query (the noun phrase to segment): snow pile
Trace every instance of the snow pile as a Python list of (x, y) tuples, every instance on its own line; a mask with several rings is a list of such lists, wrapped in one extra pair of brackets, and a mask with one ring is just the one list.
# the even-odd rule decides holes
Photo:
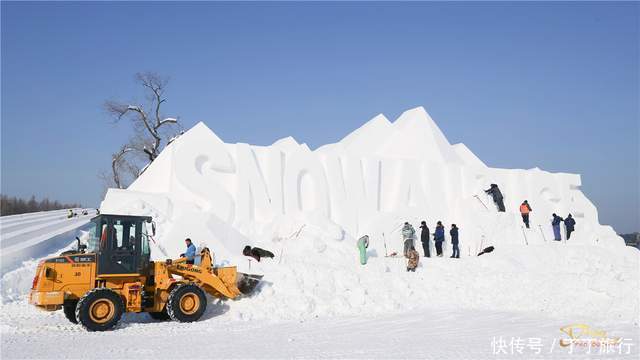
[[(578, 222), (571, 243), (619, 247), (625, 245), (610, 227), (599, 225), (596, 207), (580, 191), (580, 175), (545, 172), (539, 169), (515, 170), (489, 168), (463, 144), (451, 145), (422, 107), (406, 111), (393, 124), (380, 114), (337, 143), (326, 145), (314, 151), (290, 138), (281, 139), (270, 146), (253, 146), (241, 143), (227, 144), (201, 122), (169, 145), (140, 178), (126, 190), (110, 189), (102, 205), (102, 212), (124, 212), (153, 215), (160, 226), (160, 242), (173, 253), (181, 251), (184, 237), (216, 245), (216, 252), (225, 259), (236, 260), (244, 244), (268, 242), (283, 235), (280, 230), (294, 222), (326, 230), (327, 236), (339, 239), (354, 239), (366, 233), (373, 238), (398, 237), (397, 227), (407, 219), (417, 226), (424, 218), (433, 232), (437, 220), (447, 224), (456, 223), (460, 229), (463, 246), (474, 252), (487, 245), (518, 244), (542, 244), (553, 238), (549, 217), (554, 212), (563, 216), (571, 212)], [(497, 213), (494, 203), (483, 191), (492, 183), (498, 183), (505, 197), (506, 213)], [(535, 210), (531, 215), (532, 229), (523, 231), (518, 206), (526, 198)]]
[[(289, 137), (268, 146), (225, 143), (201, 122), (172, 142), (127, 190), (109, 189), (100, 212), (153, 216), (158, 226), (152, 256), (160, 260), (184, 252), (184, 239), (190, 237), (199, 247), (208, 246), (214, 251), (216, 264), (236, 264), (241, 271), (266, 274), (258, 294), (232, 303), (224, 315), (244, 319), (262, 318), (279, 319), (397, 311), (426, 307), (512, 310), (542, 313), (548, 315), (608, 317), (619, 319), (634, 319), (638, 313), (638, 249), (627, 248), (611, 227), (599, 225), (596, 207), (580, 191), (580, 175), (531, 170), (490, 169), (463, 144), (451, 144), (422, 107), (406, 111), (393, 123), (380, 114), (338, 142), (313, 150)], [(400, 227), (407, 220), (417, 227), (425, 219), (433, 233), (436, 221), (442, 221), (448, 229), (452, 222), (460, 227), (461, 259), (437, 258), (423, 259), (417, 273), (405, 273), (405, 259), (384, 257), (389, 253), (402, 250)], [(564, 217), (570, 212), (578, 222), (569, 242), (554, 242), (549, 219), (554, 212)], [(247, 244), (267, 248), (276, 254), (275, 260), (251, 261), (240, 253)], [(506, 213), (498, 213), (492, 200), (483, 192), (492, 183), (497, 183), (505, 196)], [(369, 263), (362, 267), (357, 260), (356, 239), (365, 234), (370, 235)], [(517, 208), (525, 198), (532, 205), (531, 229), (524, 228)], [(491, 245), (497, 250), (477, 258), (479, 250)], [(447, 231), (446, 257), (450, 254)]]
[[(564, 314), (623, 317), (638, 313), (636, 271), (638, 264), (638, 251), (627, 248), (611, 227), (599, 225), (596, 207), (580, 192), (580, 175), (546, 172), (539, 169), (517, 170), (489, 168), (463, 144), (452, 145), (422, 107), (406, 111), (393, 123), (380, 114), (338, 142), (313, 150), (289, 137), (268, 146), (225, 143), (201, 122), (170, 144), (139, 179), (126, 190), (109, 190), (100, 210), (105, 212), (153, 215), (158, 223), (158, 243), (169, 256), (182, 253), (186, 236), (214, 250), (218, 264), (237, 264), (241, 271), (266, 273), (264, 285), (256, 296), (234, 303), (229, 312), (241, 318), (293, 318), (357, 313), (399, 311), (419, 307), (461, 307), (477, 309), (496, 308)], [(401, 250), (400, 227), (405, 220), (417, 227), (425, 219), (433, 233), (436, 221), (459, 225), (463, 260), (427, 259), (416, 274), (404, 273), (405, 259), (385, 258), (385, 254)], [(572, 212), (578, 225), (569, 242), (555, 243), (549, 219), (554, 212), (562, 216)], [(240, 255), (246, 244), (262, 246), (276, 253), (276, 260), (257, 263)], [(365, 234), (371, 235), (370, 263), (363, 267), (357, 263), (355, 239)], [(500, 185), (508, 212), (498, 213), (492, 200), (483, 192), (492, 182)], [(517, 208), (525, 198), (532, 205), (531, 229), (524, 228)], [(497, 251), (482, 257), (473, 256), (491, 244)], [(155, 255), (160, 258), (167, 256), (156, 250)]]

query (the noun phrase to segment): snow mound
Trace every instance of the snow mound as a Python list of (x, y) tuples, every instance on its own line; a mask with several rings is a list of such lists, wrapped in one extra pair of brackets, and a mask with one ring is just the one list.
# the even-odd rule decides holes
[[(378, 312), (385, 313), (424, 307), (486, 309), (533, 312), (553, 316), (587, 316), (631, 319), (638, 316), (638, 249), (627, 248), (611, 227), (600, 225), (595, 207), (580, 190), (580, 175), (533, 170), (488, 168), (465, 144), (451, 145), (423, 107), (408, 110), (392, 123), (380, 114), (336, 143), (313, 150), (289, 137), (277, 141), (270, 146), (225, 143), (202, 122), (174, 140), (127, 190), (110, 189), (101, 205), (101, 213), (152, 215), (158, 230), (152, 254), (157, 260), (183, 253), (184, 239), (189, 237), (200, 247), (208, 246), (214, 252), (216, 264), (236, 264), (240, 271), (266, 274), (257, 294), (232, 303), (224, 316), (246, 319), (262, 318), (285, 319)], [(405, 259), (384, 256), (402, 249), (400, 226), (407, 220), (417, 228), (424, 219), (433, 233), (436, 221), (442, 221), (448, 229), (453, 222), (460, 228), (461, 259), (422, 258), (417, 273), (407, 273)], [(570, 241), (554, 242), (550, 221), (551, 214), (574, 214), (577, 224)], [(277, 257), (257, 263), (240, 254), (246, 244), (270, 249)], [(492, 201), (484, 192), (492, 182), (498, 184), (504, 195), (507, 212), (499, 213)], [(370, 235), (369, 263), (362, 267), (357, 260), (356, 239), (365, 234)], [(525, 198), (532, 205), (531, 229), (524, 228), (517, 208)], [(477, 253), (487, 246), (495, 246), (494, 252), (477, 258)], [(450, 252), (447, 231), (446, 257)]]

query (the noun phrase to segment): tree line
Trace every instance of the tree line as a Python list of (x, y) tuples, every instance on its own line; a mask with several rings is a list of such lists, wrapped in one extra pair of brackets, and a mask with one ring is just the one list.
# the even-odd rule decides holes
[(46, 197), (38, 201), (35, 196), (31, 196), (31, 198), (27, 200), (22, 198), (14, 197), (16, 196), (10, 197), (0, 193), (0, 215), (2, 216), (27, 213), (34, 212), (55, 210), (71, 208), (78, 208), (83, 207), (78, 203), (73, 203), (69, 204), (60, 202), (56, 200), (52, 201)]

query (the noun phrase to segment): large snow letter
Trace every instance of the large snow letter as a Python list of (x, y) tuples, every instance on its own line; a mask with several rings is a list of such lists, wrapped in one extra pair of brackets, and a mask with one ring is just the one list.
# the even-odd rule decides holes
[(230, 223), (233, 221), (235, 204), (232, 197), (216, 179), (216, 174), (229, 174), (235, 172), (235, 164), (227, 151), (223, 142), (209, 129), (203, 123), (199, 123), (176, 140), (174, 144), (176, 148), (173, 158), (173, 172), (177, 181), (181, 187), (181, 191), (193, 197), (195, 202), (206, 212), (211, 212), (221, 219)]
[(305, 151), (299, 151), (286, 158), (284, 177), (285, 207), (285, 213), (290, 214), (309, 212), (314, 212), (320, 214), (326, 218), (330, 217), (330, 205), (328, 193), (328, 185), (323, 166), (317, 158), (311, 152)]
[(423, 166), (422, 171), (424, 178), (426, 192), (426, 196), (428, 200), (427, 205), (427, 215), (431, 221), (446, 221), (449, 214), (449, 209), (447, 201), (445, 181), (447, 177), (446, 168), (444, 164), (433, 162), (423, 162), (422, 165)]
[(236, 161), (238, 166), (236, 180), (237, 180), (236, 193), (236, 221), (240, 223), (247, 223), (250, 221), (263, 220), (267, 220), (272, 213), (271, 205), (264, 178), (259, 167), (255, 154), (248, 144), (238, 143), (236, 146)]
[(357, 208), (355, 203), (349, 201), (347, 193), (341, 158), (336, 155), (330, 155), (323, 159), (325, 164), (328, 183), (330, 193), (331, 215), (333, 221), (343, 227), (347, 233), (352, 234), (356, 237), (357, 229)]
[(427, 202), (422, 183), (422, 178), (420, 170), (420, 163), (415, 160), (402, 159), (404, 160), (382, 160), (381, 168), (382, 170), (382, 186), (384, 190), (383, 195), (388, 193), (388, 197), (383, 197), (383, 205), (382, 209), (392, 211), (405, 211), (411, 208), (424, 210)]
[(284, 172), (284, 155), (280, 149), (272, 147), (267, 147), (267, 168), (266, 173), (268, 192), (270, 196), (271, 205), (276, 214), (284, 214), (283, 186)]
[(380, 159), (347, 157), (342, 158), (344, 167), (345, 179), (345, 185), (348, 201), (356, 205), (358, 210), (358, 220), (360, 225), (372, 218), (380, 211), (381, 175)]

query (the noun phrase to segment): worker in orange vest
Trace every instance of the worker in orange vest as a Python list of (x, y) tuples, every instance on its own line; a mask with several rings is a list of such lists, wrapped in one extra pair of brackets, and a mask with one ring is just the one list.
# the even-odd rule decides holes
[(529, 214), (532, 210), (527, 200), (523, 200), (525, 201), (520, 205), (520, 210), (522, 217), (523, 221), (527, 228), (529, 228)]

